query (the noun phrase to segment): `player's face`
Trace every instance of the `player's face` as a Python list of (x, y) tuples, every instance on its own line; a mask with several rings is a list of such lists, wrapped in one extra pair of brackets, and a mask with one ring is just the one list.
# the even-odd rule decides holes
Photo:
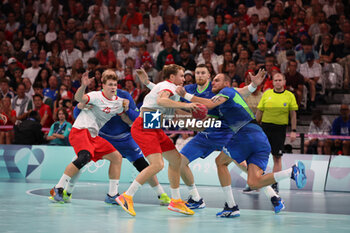
[(226, 84), (229, 82), (225, 82), (224, 76), (223, 74), (219, 74), (217, 75), (216, 75), (212, 82), (212, 91), (213, 93), (217, 93), (225, 87), (230, 85)]
[(210, 74), (207, 68), (201, 67), (195, 69), (195, 76), (196, 84), (200, 86), (202, 86), (206, 84), (210, 77)]
[(175, 76), (173, 83), (176, 85), (178, 85), (182, 86), (185, 80), (184, 76), (184, 72), (183, 70), (179, 70)]
[(103, 91), (105, 95), (109, 98), (111, 98), (116, 94), (117, 88), (117, 81), (113, 80), (107, 80), (106, 84), (102, 84)]

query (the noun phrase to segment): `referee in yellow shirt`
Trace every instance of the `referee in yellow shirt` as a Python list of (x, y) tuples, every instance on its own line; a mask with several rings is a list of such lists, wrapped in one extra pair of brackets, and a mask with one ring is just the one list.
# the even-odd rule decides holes
[[(292, 127), (291, 138), (292, 143), (296, 138), (296, 125), (297, 121), (296, 112), (298, 108), (295, 97), (293, 93), (285, 89), (286, 80), (284, 74), (278, 73), (273, 76), (273, 89), (265, 91), (257, 107), (256, 119), (261, 125), (264, 131), (267, 136), (271, 146), (271, 152), (273, 156), (274, 163), (273, 172), (277, 172), (282, 170), (282, 163), (281, 159), (283, 154), (284, 145), (286, 136), (286, 131), (289, 121), (289, 114), (291, 118), (291, 129)], [(278, 184), (276, 183), (272, 185), (272, 186), (278, 194)]]

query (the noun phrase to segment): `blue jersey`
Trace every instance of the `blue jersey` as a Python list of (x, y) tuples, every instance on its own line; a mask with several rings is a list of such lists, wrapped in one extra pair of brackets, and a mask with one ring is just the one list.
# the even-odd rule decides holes
[[(209, 99), (216, 95), (212, 92), (212, 87), (211, 82), (208, 82), (207, 86), (204, 90), (200, 91), (198, 91), (198, 85), (196, 84), (191, 84), (184, 86), (185, 90), (190, 94), (192, 94), (198, 97)], [(215, 117), (219, 117), (219, 113), (217, 108), (215, 108), (213, 109), (208, 111), (208, 115)], [(180, 99), (184, 102), (190, 102), (182, 98)]]
[[(121, 117), (117, 115), (113, 117), (101, 128), (99, 134), (112, 137), (115, 136), (123, 136), (123, 135), (127, 136), (127, 134), (130, 134), (130, 126), (125, 123), (121, 118)], [(129, 100), (129, 110), (126, 112), (130, 119), (133, 121), (138, 117), (139, 113), (139, 112), (133, 99), (130, 94), (126, 91), (118, 89), (117, 92), (117, 96)]]
[(221, 119), (228, 124), (231, 130), (236, 134), (242, 127), (246, 125), (250, 122), (255, 119), (253, 112), (251, 111), (246, 103), (240, 94), (233, 88), (225, 87), (218, 94), (218, 96), (222, 96), (228, 99), (227, 101), (220, 105), (219, 108), (220, 119)]

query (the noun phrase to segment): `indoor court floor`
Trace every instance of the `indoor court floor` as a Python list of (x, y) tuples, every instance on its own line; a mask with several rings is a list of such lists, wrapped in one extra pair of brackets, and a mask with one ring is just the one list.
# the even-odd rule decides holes
[[(169, 211), (165, 206), (159, 206), (155, 192), (146, 184), (138, 191), (134, 198), (136, 217), (132, 217), (123, 211), (121, 207), (113, 205), (108, 205), (103, 202), (109, 183), (92, 183), (84, 182), (78, 183), (73, 195), (72, 203), (66, 204), (51, 203), (48, 199), (49, 190), (56, 184), (51, 181), (30, 181), (7, 179), (0, 179), (0, 232), (21, 232), (25, 233), (38, 232), (51, 233), (62, 232), (66, 233), (71, 232), (110, 232), (131, 233), (136, 232), (149, 233), (161, 233), (165, 232), (176, 233), (215, 233), (224, 232), (275, 233), (315, 232), (319, 233), (326, 232), (350, 232), (350, 193), (340, 192), (317, 192), (286, 190), (281, 190), (280, 194), (286, 205), (286, 209), (278, 214), (274, 214), (271, 203), (263, 193), (243, 194), (241, 189), (234, 188), (234, 195), (241, 212), (241, 216), (237, 218), (224, 219), (215, 217), (216, 212), (221, 211), (223, 206), (223, 194), (219, 186), (199, 186), (198, 188), (207, 205), (205, 209), (197, 210), (195, 216), (187, 216)], [(181, 192), (183, 199), (187, 197), (188, 192), (186, 187), (181, 186)], [(126, 190), (129, 184), (120, 184), (119, 192)], [(169, 185), (163, 185), (165, 189), (169, 194)]]

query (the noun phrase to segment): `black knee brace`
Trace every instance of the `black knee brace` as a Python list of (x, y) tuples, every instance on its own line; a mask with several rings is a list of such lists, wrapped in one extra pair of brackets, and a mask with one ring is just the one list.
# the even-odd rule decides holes
[(134, 160), (133, 166), (140, 172), (144, 169), (149, 166), (148, 162), (146, 161), (144, 157), (142, 157), (140, 158), (135, 161)]
[(91, 159), (91, 155), (89, 151), (85, 150), (81, 150), (83, 151), (79, 151), (77, 155), (77, 159), (72, 162), (79, 170), (85, 166)]

